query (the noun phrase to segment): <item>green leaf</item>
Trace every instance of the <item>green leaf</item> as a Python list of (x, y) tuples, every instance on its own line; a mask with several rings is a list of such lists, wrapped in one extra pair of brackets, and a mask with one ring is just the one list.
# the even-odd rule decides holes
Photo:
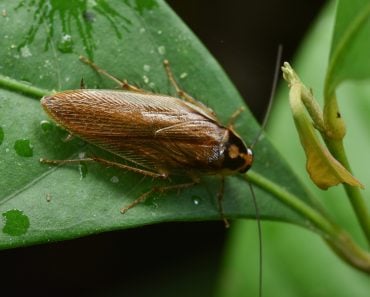
[[(117, 77), (124, 78), (145, 88), (157, 90), (163, 93), (172, 92), (161, 63), (166, 58), (170, 60), (175, 74), (183, 88), (199, 100), (213, 108), (222, 122), (226, 123), (234, 111), (243, 105), (243, 101), (218, 64), (198, 40), (168, 7), (163, 1), (147, 0), (127, 1), (65, 1), (37, 2), (29, 0), (16, 3), (7, 0), (6, 11), (0, 21), (3, 36), (0, 51), (0, 85), (0, 126), (3, 132), (3, 139), (0, 148), (0, 189), (0, 213), (5, 214), (12, 209), (23, 216), (3, 216), (0, 235), (0, 247), (4, 248), (72, 238), (115, 229), (127, 228), (166, 221), (220, 219), (216, 199), (220, 180), (216, 177), (206, 177), (198, 186), (175, 193), (167, 193), (153, 198), (121, 215), (119, 209), (155, 186), (163, 183), (130, 173), (93, 164), (52, 167), (39, 163), (39, 158), (56, 159), (72, 158), (82, 154), (105, 155), (101, 150), (78, 139), (67, 142), (63, 141), (68, 133), (52, 123), (42, 109), (37, 99), (48, 90), (77, 89), (82, 76), (89, 88), (115, 88), (114, 83), (100, 76), (78, 60), (79, 55), (85, 55)], [(282, 158), (265, 138), (255, 148), (256, 159), (253, 171), (264, 176), (310, 204), (309, 196)], [(224, 204), (227, 217), (255, 217), (248, 187), (244, 179), (238, 176), (226, 178)], [(256, 189), (256, 193), (262, 217), (304, 225), (308, 224), (299, 214), (275, 199), (263, 190)], [(252, 143), (260, 128), (248, 110), (242, 114), (234, 126), (246, 141)], [(14, 235), (5, 232), (7, 226), (15, 225), (20, 217), (24, 223), (26, 217), (30, 223), (25, 233)], [(173, 184), (179, 179), (172, 178)]]
[(366, 0), (346, 1), (338, 1), (335, 24), (331, 48), (328, 72), (327, 73), (327, 86), (328, 93), (332, 93), (340, 83), (346, 80), (356, 80), (369, 78), (370, 74), (370, 61), (369, 57), (370, 47), (370, 2)]

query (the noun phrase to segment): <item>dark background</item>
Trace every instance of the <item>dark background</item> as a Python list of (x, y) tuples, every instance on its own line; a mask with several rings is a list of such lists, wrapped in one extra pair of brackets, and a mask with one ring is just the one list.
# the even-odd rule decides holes
[[(0, 252), (1, 277), (2, 289), (9, 292), (3, 296), (103, 296), (109, 295), (130, 296), (173, 296), (175, 291), (177, 296), (210, 296), (217, 281), (217, 274), (222, 260), (224, 244), (228, 233), (222, 222), (204, 222), (202, 223), (178, 223), (164, 224), (102, 234), (76, 240), (4, 251)], [(262, 118), (271, 88), (278, 44), (283, 44), (284, 48), (283, 60), (291, 60), (307, 30), (325, 1), (272, 0), (268, 1), (228, 1), (227, 6), (225, 1), (169, 0), (169, 4), (203, 42), (224, 68), (243, 96), (258, 119)]]

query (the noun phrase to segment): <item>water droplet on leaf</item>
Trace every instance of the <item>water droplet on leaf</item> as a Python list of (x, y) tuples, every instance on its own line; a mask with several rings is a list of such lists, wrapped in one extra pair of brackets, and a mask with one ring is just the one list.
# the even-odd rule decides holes
[(57, 45), (58, 50), (63, 53), (71, 53), (73, 49), (73, 43), (71, 35), (67, 34), (64, 34), (59, 41)]
[(114, 176), (109, 180), (113, 183), (118, 183), (119, 182), (119, 178), (116, 176)]
[(16, 152), (19, 156), (26, 157), (32, 157), (33, 155), (33, 147), (29, 139), (20, 139), (15, 141), (14, 148)]
[(166, 53), (166, 49), (165, 46), (159, 46), (158, 49), (158, 53), (162, 55), (164, 55)]
[(30, 225), (30, 222), (28, 216), (24, 215), (22, 211), (16, 209), (12, 209), (12, 210), (7, 211), (2, 214), (4, 222), (4, 226), (2, 230), (4, 234), (5, 233), (12, 236), (17, 236), (22, 235), (26, 233)]
[(201, 203), (201, 198), (198, 196), (192, 196), (192, 198), (191, 198), (193, 203), (195, 206), (199, 206)]
[(52, 124), (48, 121), (46, 120), (44, 120), (40, 122), (41, 129), (42, 129), (44, 133), (46, 133), (50, 132), (52, 128)]

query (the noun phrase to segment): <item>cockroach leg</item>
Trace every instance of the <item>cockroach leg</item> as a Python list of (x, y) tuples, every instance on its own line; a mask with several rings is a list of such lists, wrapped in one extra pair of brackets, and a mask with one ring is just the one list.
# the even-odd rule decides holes
[(81, 55), (79, 58), (80, 60), (81, 61), (86, 64), (93, 68), (97, 72), (102, 74), (114, 81), (119, 85), (121, 86), (122, 84), (121, 80), (117, 79), (117, 78), (110, 74), (106, 71), (98, 66), (90, 60), (87, 58)]
[(134, 92), (138, 93), (147, 94), (152, 94), (152, 93), (143, 89), (137, 87), (128, 83), (127, 80), (122, 80), (115, 77), (105, 70), (101, 68), (87, 58), (83, 56), (80, 56), (80, 60), (91, 67), (96, 71), (104, 75), (115, 82), (123, 89)]
[(197, 183), (194, 181), (192, 182), (179, 184), (175, 185), (159, 187), (154, 187), (149, 191), (148, 191), (140, 196), (139, 198), (135, 199), (132, 203), (125, 207), (121, 208), (120, 212), (123, 214), (127, 212), (127, 211), (135, 206), (140, 203), (144, 202), (151, 194), (156, 193), (161, 193), (173, 190), (179, 190), (190, 187), (195, 185)]
[[(199, 105), (199, 102), (179, 87), (179, 86), (176, 80), (175, 79), (168, 60), (164, 60), (163, 63), (169, 80), (175, 89), (179, 97), (183, 99), (184, 100), (196, 105)], [(203, 104), (202, 107), (204, 107)]]
[(183, 90), (180, 87), (175, 79), (168, 60), (164, 60), (163, 62), (166, 72), (166, 73), (171, 84), (172, 84), (176, 91), (178, 96), (182, 99), (201, 108), (204, 112), (205, 111), (210, 114), (211, 117), (215, 117), (215, 115), (214, 111), (202, 103), (193, 98), (193, 97)]
[(166, 173), (155, 172), (138, 168), (131, 166), (123, 164), (116, 162), (111, 161), (96, 157), (92, 157), (91, 159), (96, 162), (102, 163), (102, 164), (115, 167), (122, 169), (128, 170), (133, 172), (141, 174), (146, 176), (150, 176), (156, 178), (162, 178), (164, 179), (168, 177), (168, 174)]
[(245, 109), (244, 107), (239, 107), (231, 116), (228, 123), (227, 127), (232, 127), (235, 121)]
[(71, 163), (90, 162), (97, 162), (103, 164), (107, 166), (110, 166), (134, 172), (142, 175), (149, 176), (156, 178), (161, 178), (165, 179), (168, 175), (166, 173), (154, 172), (147, 170), (142, 169), (127, 165), (116, 162), (111, 161), (96, 157), (92, 157), (90, 158), (75, 159), (59, 160), (50, 160), (41, 158), (40, 161), (42, 163), (55, 165)]
[(126, 90), (138, 93), (145, 94), (154, 94), (149, 91), (142, 89), (133, 85), (129, 84), (127, 80), (122, 80), (121, 83), (121, 87)]
[(229, 228), (230, 225), (227, 219), (224, 214), (223, 200), (224, 194), (224, 176), (221, 176), (221, 180), (219, 192), (218, 191), (217, 198), (218, 206), (220, 214), (221, 217), (224, 222), (225, 226), (225, 228)]

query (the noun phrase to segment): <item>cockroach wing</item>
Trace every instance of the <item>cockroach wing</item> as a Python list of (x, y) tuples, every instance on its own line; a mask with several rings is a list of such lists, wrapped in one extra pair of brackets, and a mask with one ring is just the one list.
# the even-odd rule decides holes
[(71, 133), (78, 136), (87, 141), (113, 153), (129, 161), (158, 172), (172, 173), (185, 170), (213, 171), (220, 167), (223, 155), (223, 149), (222, 145), (227, 129), (220, 125), (216, 119), (206, 111), (197, 106), (174, 97), (164, 95), (144, 94), (116, 90), (90, 90), (83, 89), (62, 92), (43, 98), (41, 102), (47, 113), (58, 123)]

